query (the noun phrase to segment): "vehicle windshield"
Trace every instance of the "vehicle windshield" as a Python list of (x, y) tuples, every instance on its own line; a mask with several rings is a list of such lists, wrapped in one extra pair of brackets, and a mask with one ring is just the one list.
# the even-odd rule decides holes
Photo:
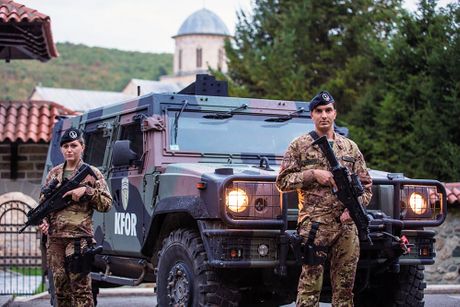
[[(268, 122), (263, 120), (274, 117), (270, 115), (236, 114), (230, 118), (220, 119), (203, 118), (203, 116), (208, 113), (184, 111), (181, 115), (177, 125), (177, 138), (174, 145), (174, 138), (169, 137), (169, 150), (173, 151), (207, 153), (244, 154), (266, 154), (282, 156), (286, 150), (289, 144), (294, 138), (315, 129), (310, 118), (304, 117), (295, 117), (287, 121), (281, 122)], [(176, 112), (168, 111), (170, 137), (174, 132), (174, 120)]]

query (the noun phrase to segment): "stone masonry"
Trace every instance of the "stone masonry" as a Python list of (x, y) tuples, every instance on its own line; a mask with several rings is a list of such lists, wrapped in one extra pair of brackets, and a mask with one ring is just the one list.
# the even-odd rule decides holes
[(436, 231), (436, 241), (435, 245), (436, 253), (435, 265), (425, 266), (425, 279), (428, 284), (460, 284), (460, 223), (460, 206), (456, 205), (449, 205), (446, 221), (440, 226), (432, 229)]

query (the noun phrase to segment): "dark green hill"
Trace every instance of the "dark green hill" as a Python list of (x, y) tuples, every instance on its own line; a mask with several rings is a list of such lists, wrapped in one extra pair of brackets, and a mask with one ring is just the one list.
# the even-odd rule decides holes
[(45, 63), (29, 60), (5, 62), (0, 62), (0, 76), (2, 81), (0, 87), (0, 100), (26, 100), (37, 84), (46, 87), (52, 87), (114, 91), (121, 91), (126, 84), (133, 78), (152, 80), (158, 80), (159, 76), (172, 73), (173, 55), (165, 53), (159, 54), (123, 51), (68, 43), (58, 43), (57, 48), (60, 56)]

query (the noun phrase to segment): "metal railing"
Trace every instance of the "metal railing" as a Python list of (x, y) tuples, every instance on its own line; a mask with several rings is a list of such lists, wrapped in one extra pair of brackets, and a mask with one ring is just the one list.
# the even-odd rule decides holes
[(42, 258), (40, 248), (40, 237), (35, 227), (29, 227), (23, 233), (19, 234), (18, 231), (23, 225), (26, 219), (26, 212), (31, 209), (27, 204), (20, 201), (11, 200), (4, 203), (0, 204), (0, 295), (8, 294), (23, 295), (28, 295), (42, 292), (44, 288), (44, 278), (42, 270)]

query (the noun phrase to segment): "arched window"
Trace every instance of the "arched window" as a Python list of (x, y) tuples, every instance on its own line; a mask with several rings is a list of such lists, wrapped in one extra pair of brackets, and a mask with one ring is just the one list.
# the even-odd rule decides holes
[(180, 49), (178, 55), (178, 70), (181, 71), (182, 69), (182, 49)]
[(196, 51), (196, 66), (197, 68), (201, 68), (202, 66), (202, 48), (197, 48)]

